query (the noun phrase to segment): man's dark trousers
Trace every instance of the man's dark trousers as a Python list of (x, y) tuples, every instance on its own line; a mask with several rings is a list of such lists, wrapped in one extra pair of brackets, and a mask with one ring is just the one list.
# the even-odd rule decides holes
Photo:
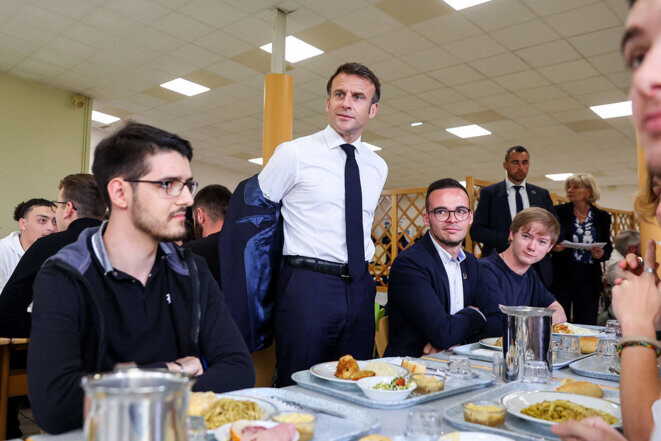
[(275, 312), (275, 334), (277, 365), (277, 386), (281, 387), (294, 384), (291, 375), (298, 371), (308, 369), (315, 364), (323, 362), (337, 360), (346, 353), (358, 360), (371, 358), (374, 343), (375, 321), (374, 314), (375, 284), (365, 265), (364, 275), (358, 280), (313, 271), (309, 269), (294, 267), (284, 262), (278, 277), (278, 285)]

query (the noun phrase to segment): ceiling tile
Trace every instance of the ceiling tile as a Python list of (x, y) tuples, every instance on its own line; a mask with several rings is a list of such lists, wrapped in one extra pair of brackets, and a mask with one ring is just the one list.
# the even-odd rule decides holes
[[(78, 0), (58, 0), (57, 2), (53, 2), (36, 0), (32, 3), (36, 3), (40, 7), (49, 11), (77, 20), (81, 19), (97, 8), (97, 5), (91, 2), (82, 2)], [(25, 3), (10, 0), (2, 2), (0, 8), (3, 12), (11, 10), (11, 4), (19, 5)]]
[(272, 24), (269, 22), (263, 21), (253, 17), (246, 17), (230, 25), (224, 27), (223, 30), (228, 33), (253, 45), (258, 48), (259, 47), (270, 42), (272, 38)]
[(462, 64), (445, 68), (430, 72), (429, 75), (447, 85), (453, 86), (483, 79), (485, 78), (484, 76), (466, 64)]
[(407, 28), (403, 28), (371, 39), (370, 42), (376, 46), (396, 56), (400, 56), (411, 53), (413, 51), (427, 49), (433, 46), (432, 42), (421, 36), (417, 33)]
[(401, 55), (400, 58), (420, 71), (426, 72), (461, 63), (462, 61), (445, 51), (437, 47), (433, 47), (431, 48), (415, 52)]
[(337, 17), (332, 21), (345, 29), (363, 38), (368, 39), (384, 33), (390, 32), (401, 27), (401, 23), (395, 20), (387, 14), (374, 6), (369, 6)]
[(601, 120), (587, 120), (571, 122), (564, 124), (576, 133), (591, 131), (602, 130), (606, 130), (611, 128), (609, 124)]
[(106, 2), (104, 7), (108, 9), (148, 25), (166, 15), (170, 12), (171, 9), (149, 0), (142, 0), (138, 1), (130, 0), (114, 0), (111, 2)]
[(257, 75), (260, 75), (260, 72), (244, 65), (228, 59), (226, 59), (207, 68), (208, 70), (226, 77), (232, 80), (237, 81)]
[(479, 97), (475, 98), (478, 102), (485, 106), (489, 108), (494, 108), (510, 106), (520, 104), (526, 104), (523, 100), (512, 93), (502, 93), (498, 94), (485, 97)]
[(490, 123), (506, 119), (503, 115), (491, 110), (476, 112), (464, 114), (459, 114), (457, 116), (470, 122), (474, 124), (479, 124)]
[(242, 10), (234, 7), (227, 2), (223, 3), (216, 0), (194, 0), (178, 9), (178, 12), (185, 15), (190, 18), (201, 22), (213, 27), (218, 28), (234, 23), (248, 15)]
[(583, 104), (574, 98), (570, 97), (566, 97), (557, 99), (539, 102), (535, 104), (538, 108), (544, 111), (549, 112), (558, 112), (562, 111), (575, 109), (584, 107)]
[(547, 23), (563, 36), (567, 37), (621, 25), (621, 22), (605, 4), (599, 2), (588, 6), (550, 16), (546, 18)]
[(45, 44), (53, 38), (55, 37), (56, 33), (40, 28), (38, 28), (23, 22), (16, 19), (8, 19), (2, 26), (1, 33), (20, 39), (32, 42), (33, 44), (40, 45)]
[(494, 78), (495, 81), (510, 91), (515, 91), (548, 85), (549, 81), (533, 70), (526, 71), (502, 76)]
[(616, 52), (611, 52), (607, 54), (591, 57), (588, 58), (588, 60), (600, 73), (607, 74), (620, 72), (627, 71), (626, 63), (623, 60), (621, 53), (618, 51)]
[(193, 67), (206, 67), (214, 64), (222, 60), (222, 56), (202, 48), (193, 44), (186, 44), (186, 45), (170, 52), (171, 56), (182, 60), (188, 63)]
[(559, 84), (560, 87), (571, 95), (579, 95), (613, 89), (614, 85), (603, 76), (599, 76), (597, 77), (592, 77)]
[(576, 61), (568, 62), (545, 67), (539, 69), (540, 73), (551, 81), (557, 83), (565, 82), (597, 75), (599, 74), (586, 60), (578, 60)]
[(617, 27), (589, 33), (570, 38), (569, 41), (584, 57), (588, 57), (612, 52), (614, 48), (619, 48), (622, 36), (622, 26), (615, 26)]
[(455, 115), (458, 115), (483, 111), (487, 110), (484, 106), (477, 102), (472, 100), (465, 100), (442, 106), (445, 110)]
[(407, 25), (413, 25), (430, 19), (431, 18), (451, 13), (455, 10), (445, 3), (437, 0), (417, 0), (413, 8), (409, 3), (398, 0), (385, 0), (376, 2), (375, 6), (382, 10), (398, 21)]
[(438, 106), (454, 102), (466, 100), (466, 96), (461, 94), (452, 88), (447, 88), (440, 88), (433, 91), (429, 91), (424, 94), (422, 98), (427, 101), (431, 104)]
[(471, 62), (468, 64), (483, 74), (488, 77), (492, 77), (504, 75), (522, 71), (529, 69), (529, 66), (518, 57), (510, 52), (498, 55), (493, 57), (485, 58)]
[(509, 49), (514, 50), (538, 45), (561, 38), (550, 26), (540, 20), (532, 20), (527, 22), (493, 31), (489, 34), (495, 39)]
[(99, 8), (85, 17), (85, 23), (90, 26), (96, 29), (99, 29), (115, 36), (122, 37), (136, 32), (144, 27), (144, 24), (125, 16), (104, 8)]
[(598, 2), (600, 0), (555, 0), (551, 1), (545, 0), (527, 0), (526, 5), (539, 15), (543, 16), (560, 13)]
[(336, 17), (345, 12), (352, 12), (362, 8), (369, 8), (376, 9), (375, 7), (371, 6), (366, 2), (362, 0), (334, 0), (333, 2), (329, 2), (326, 0), (304, 0), (303, 4), (308, 8), (329, 19)]
[(151, 26), (177, 37), (185, 41), (193, 41), (211, 32), (213, 28), (203, 23), (188, 17), (178, 12), (172, 12), (167, 15), (154, 22)]
[(474, 36), (480, 34), (481, 30), (457, 12), (453, 12), (448, 14), (422, 22), (412, 26), (414, 30), (420, 33), (430, 40), (438, 44), (442, 44)]
[(440, 88), (442, 84), (428, 76), (423, 74), (420, 74), (409, 77), (393, 81), (393, 85), (394, 84), (410, 93), (416, 94), (427, 91)]
[(542, 45), (516, 51), (516, 54), (533, 67), (540, 67), (580, 59), (580, 54), (570, 45), (564, 40), (558, 40), (553, 42), (547, 43)]
[(455, 89), (461, 93), (471, 98), (475, 99), (505, 92), (505, 89), (493, 81), (488, 79), (473, 82), (455, 86)]
[(395, 59), (391, 59), (374, 64), (371, 68), (378, 77), (383, 81), (390, 81), (409, 76), (418, 73), (416, 70), (401, 61)]
[[(327, 18), (316, 13), (306, 8), (301, 7), (294, 10), (287, 15), (287, 33), (290, 35), (295, 35), (307, 29), (321, 24), (327, 21)], [(273, 22), (273, 10), (269, 11), (271, 15), (267, 21)]]
[[(25, 4), (13, 17), (15, 19), (34, 27), (44, 29), (51, 32), (60, 33), (73, 23), (72, 19), (56, 13), (46, 10), (35, 5)], [(0, 9), (4, 12), (4, 9)]]
[(546, 101), (564, 97), (568, 94), (555, 85), (549, 85), (516, 91), (515, 89), (514, 93), (529, 103), (534, 103)]
[(360, 41), (360, 42), (336, 49), (330, 53), (337, 58), (348, 61), (351, 60), (360, 60), (361, 63), (368, 66), (374, 63), (390, 59), (392, 56), (384, 51), (365, 41)]
[(495, 2), (488, 2), (477, 7), (472, 8), (468, 8), (462, 11), (463, 15), (482, 29), (488, 32), (493, 30), (518, 24), (535, 18), (534, 14), (518, 0), (503, 0)]
[(300, 39), (326, 52), (357, 43), (360, 39), (359, 37), (346, 29), (331, 21), (327, 21), (318, 25), (299, 32), (296, 36)]
[(470, 61), (495, 55), (501, 53), (506, 52), (505, 48), (490, 37), (486, 35), (475, 36), (463, 40), (450, 43), (444, 45), (443, 48), (457, 57), (465, 61)]

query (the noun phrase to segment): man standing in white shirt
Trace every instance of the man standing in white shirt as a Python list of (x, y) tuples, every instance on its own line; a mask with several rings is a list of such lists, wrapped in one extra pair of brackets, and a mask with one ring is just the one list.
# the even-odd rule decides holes
[(281, 204), (284, 223), (284, 262), (279, 274), (275, 310), (275, 334), (278, 376), (277, 386), (292, 384), (291, 374), (320, 362), (335, 360), (345, 354), (352, 354), (357, 360), (371, 357), (374, 339), (374, 311), (375, 285), (366, 265), (375, 252), (370, 236), (375, 209), (387, 175), (387, 163), (361, 142), (361, 136), (366, 123), (376, 115), (380, 96), (380, 81), (368, 68), (356, 63), (347, 63), (339, 67), (328, 82), (326, 108), (329, 124), (322, 132), (281, 144), (259, 176), (259, 184), (267, 200)]
[(14, 214), (14, 219), (18, 222), (20, 230), (11, 233), (7, 236), (0, 240), (0, 292), (1, 292), (22, 256), (29, 247), (39, 238), (57, 231), (55, 215), (52, 209), (52, 203), (48, 200), (40, 198), (34, 198), (24, 202), (19, 203), (15, 209)]

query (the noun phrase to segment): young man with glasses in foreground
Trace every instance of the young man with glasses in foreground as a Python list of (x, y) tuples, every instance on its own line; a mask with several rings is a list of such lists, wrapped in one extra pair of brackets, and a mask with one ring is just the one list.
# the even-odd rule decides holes
[(76, 242), (64, 248), (44, 264), (35, 281), (31, 340), (28, 358), (28, 378), (31, 402), (36, 421), (46, 432), (57, 433), (81, 427), (83, 420), (83, 393), (80, 383), (82, 377), (94, 372), (111, 371), (118, 362), (133, 362), (144, 368), (165, 368), (197, 377), (194, 390), (221, 392), (254, 386), (254, 369), (245, 344), (229, 313), (222, 294), (203, 260), (172, 244), (185, 234), (185, 209), (192, 204), (197, 182), (192, 179), (190, 164), (192, 149), (189, 142), (157, 128), (130, 122), (121, 130), (100, 142), (96, 149), (93, 170), (100, 190), (111, 210), (109, 220), (98, 227), (83, 231)]
[(396, 257), (391, 268), (388, 293), (389, 341), (384, 356), (418, 356), (454, 346), (473, 339), (479, 335), (500, 335), (501, 325), (498, 319), (497, 305), (490, 302), (486, 289), (482, 286), (477, 260), (471, 253), (462, 250), (462, 243), (473, 220), (473, 215), (465, 188), (457, 180), (445, 178), (434, 182), (427, 189), (426, 210), (423, 214), (423, 219), (430, 232)]

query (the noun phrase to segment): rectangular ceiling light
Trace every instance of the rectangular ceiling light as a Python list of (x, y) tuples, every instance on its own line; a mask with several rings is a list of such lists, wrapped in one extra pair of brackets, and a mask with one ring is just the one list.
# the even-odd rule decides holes
[(164, 83), (159, 86), (187, 96), (193, 96), (211, 90), (206, 87), (196, 83), (186, 80), (182, 78), (177, 78), (177, 79)]
[(546, 174), (545, 176), (549, 179), (555, 181), (564, 181), (568, 178), (574, 174), (572, 173), (559, 173), (557, 174)]
[(368, 143), (366, 142), (362, 142), (363, 144), (364, 145), (369, 148), (369, 149), (373, 151), (377, 151), (382, 150), (382, 148)]
[(590, 111), (591, 110), (603, 119), (607, 119), (612, 118), (632, 115), (632, 101), (625, 101), (623, 102), (593, 106), (590, 107)]
[(98, 111), (92, 110), (91, 120), (104, 124), (111, 124), (115, 122), (120, 120), (120, 118), (107, 114)]
[(263, 158), (261, 157), (257, 158), (253, 158), (248, 160), (249, 162), (260, 165), (260, 166), (263, 165)]
[(453, 8), (458, 11), (464, 9), (484, 3), (485, 3), (491, 0), (445, 0), (443, 1)]
[(474, 124), (465, 126), (450, 128), (446, 129), (446, 131), (452, 134), (461, 138), (467, 138), (483, 136), (492, 134), (491, 132), (477, 125)]
[(423, 125), (423, 122), (419, 122), (421, 121), (417, 122), (413, 122), (409, 125), (412, 127), (415, 127)]
[[(285, 60), (291, 63), (295, 63), (324, 53), (323, 51), (293, 36), (287, 36), (285, 40)], [(269, 53), (272, 53), (272, 42), (259, 48)]]

